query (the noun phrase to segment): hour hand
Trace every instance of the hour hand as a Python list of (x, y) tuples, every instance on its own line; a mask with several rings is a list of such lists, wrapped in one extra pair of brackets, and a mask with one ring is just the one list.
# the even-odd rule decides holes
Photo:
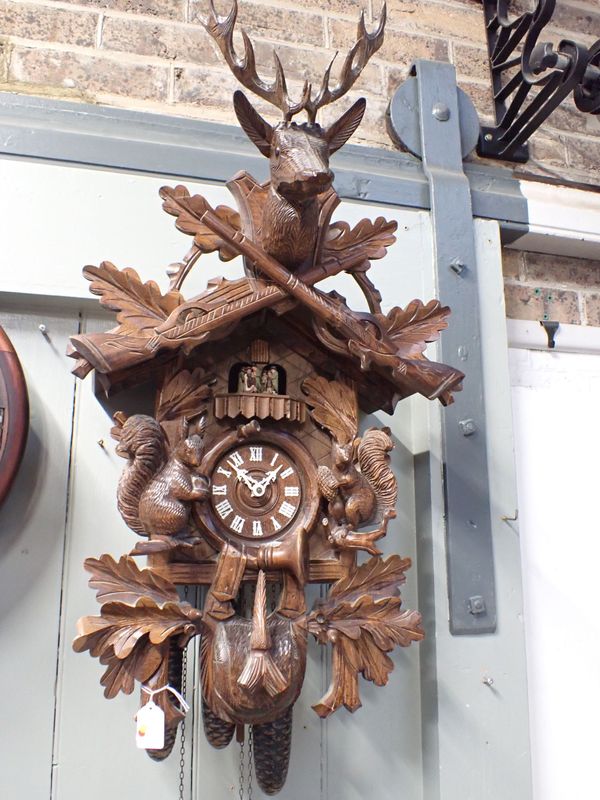
[(229, 461), (228, 460), (228, 465), (232, 467), (235, 471), (237, 476), (238, 481), (243, 482), (252, 492), (257, 484), (257, 483), (248, 473), (246, 469), (241, 469), (235, 464)]

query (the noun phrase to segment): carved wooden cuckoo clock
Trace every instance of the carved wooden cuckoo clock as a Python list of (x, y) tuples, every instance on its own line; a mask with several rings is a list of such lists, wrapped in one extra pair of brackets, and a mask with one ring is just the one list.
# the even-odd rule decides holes
[[(106, 697), (133, 690), (136, 679), (149, 690), (180, 684), (182, 655), (191, 637), (201, 636), (200, 675), (204, 730), (211, 745), (222, 748), (251, 725), (257, 781), (265, 793), (275, 794), (285, 783), (290, 750), (292, 709), (303, 687), (308, 634), (332, 648), (332, 686), (313, 708), (323, 718), (343, 705), (352, 712), (360, 706), (358, 675), (383, 686), (393, 665), (387, 652), (423, 638), (419, 613), (401, 608), (399, 589), (411, 560), (395, 555), (383, 560), (377, 545), (395, 512), (397, 486), (387, 458), (394, 444), (387, 428), (359, 431), (359, 412), (392, 411), (398, 401), (417, 392), (447, 404), (464, 377), (456, 369), (426, 359), (424, 349), (446, 327), (449, 310), (433, 299), (426, 304), (416, 300), (383, 314), (380, 295), (369, 276), (371, 261), (384, 257), (397, 225), (380, 217), (354, 226), (329, 220), (338, 203), (328, 159), (356, 131), (366, 107), (362, 98), (327, 128), (316, 123), (317, 110), (345, 95), (383, 39), (385, 7), (376, 30), (369, 34), (361, 17), (356, 42), (346, 57), (336, 86), (331, 87), (328, 68), (316, 95), (307, 82), (297, 103), (290, 99), (281, 65), (275, 56), (276, 78), (271, 85), (257, 75), (251, 42), (243, 33), (243, 57), (232, 46), (237, 7), (224, 19), (211, 7), (207, 26), (236, 78), (246, 87), (280, 109), (284, 119), (272, 128), (239, 91), (233, 96), (237, 118), (249, 138), (270, 161), (271, 180), (261, 185), (243, 171), (227, 184), (240, 210), (210, 205), (181, 186), (161, 188), (164, 210), (175, 217), (177, 229), (193, 238), (191, 249), (172, 275), (169, 291), (162, 295), (155, 282), (143, 283), (135, 271), (104, 263), (83, 270), (101, 304), (117, 312), (117, 327), (108, 332), (73, 336), (71, 352), (79, 378), (93, 370), (103, 389), (122, 389), (153, 380), (156, 390), (154, 416), (115, 414), (117, 451), (126, 461), (117, 492), (119, 511), (139, 542), (116, 562), (109, 554), (85, 561), (101, 608), (100, 616), (81, 618), (74, 649), (91, 651), (107, 668), (102, 678)], [(216, 251), (224, 262), (242, 255), (245, 275), (236, 280), (212, 279), (203, 293), (186, 301), (180, 292), (184, 280), (203, 254)], [(367, 299), (370, 313), (352, 312), (341, 296), (318, 289), (318, 281), (344, 271), (354, 278)], [(169, 754), (182, 714), (176, 700), (164, 691), (155, 697), (167, 720), (164, 746), (149, 751), (157, 759)], [(328, 597), (307, 610), (304, 589), (309, 582), (329, 584)], [(179, 597), (177, 585), (207, 586), (201, 609)], [(148, 567), (140, 570), (134, 557), (148, 556)], [(292, 119), (303, 110), (309, 119), (300, 125)], [(371, 556), (358, 566), (360, 551)]]

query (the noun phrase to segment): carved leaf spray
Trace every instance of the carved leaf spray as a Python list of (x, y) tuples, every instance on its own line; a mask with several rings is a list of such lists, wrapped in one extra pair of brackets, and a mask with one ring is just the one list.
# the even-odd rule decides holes
[[(418, 611), (403, 610), (399, 590), (411, 561), (395, 555), (384, 559), (377, 545), (396, 513), (397, 483), (388, 461), (394, 441), (388, 428), (359, 431), (359, 410), (393, 412), (396, 402), (416, 392), (448, 404), (464, 377), (458, 371), (425, 358), (424, 349), (446, 327), (449, 310), (433, 299), (382, 312), (380, 295), (367, 274), (373, 260), (382, 258), (395, 239), (396, 222), (363, 220), (355, 227), (329, 220), (338, 202), (328, 158), (353, 134), (365, 110), (362, 98), (326, 129), (316, 123), (317, 110), (346, 94), (384, 38), (385, 5), (375, 32), (368, 33), (361, 15), (357, 40), (344, 61), (337, 85), (330, 87), (330, 65), (317, 92), (306, 82), (298, 102), (290, 100), (282, 67), (275, 55), (275, 80), (270, 85), (257, 75), (252, 44), (243, 32), (244, 56), (237, 56), (232, 40), (237, 8), (223, 19), (212, 8), (206, 25), (241, 84), (282, 110), (283, 120), (272, 128), (239, 91), (233, 103), (242, 128), (270, 162), (271, 180), (262, 185), (240, 172), (228, 185), (240, 209), (212, 208), (202, 196), (191, 196), (183, 186), (161, 188), (164, 208), (194, 243), (184, 260), (171, 274), (171, 287), (164, 296), (153, 282), (143, 283), (133, 269), (120, 270), (108, 262), (83, 270), (101, 304), (117, 312), (117, 327), (107, 333), (74, 335), (71, 352), (79, 378), (93, 370), (106, 392), (153, 380), (157, 388), (154, 415), (115, 415), (117, 450), (127, 461), (118, 489), (118, 507), (127, 525), (141, 538), (131, 553), (116, 560), (107, 555), (85, 561), (101, 608), (100, 615), (80, 619), (74, 649), (90, 651), (107, 668), (101, 680), (107, 698), (133, 691), (136, 680), (152, 689), (181, 683), (182, 654), (192, 636), (201, 636), (201, 679), (204, 732), (214, 747), (223, 747), (247, 725), (253, 728), (257, 781), (265, 793), (275, 794), (285, 783), (290, 750), (292, 709), (303, 684), (308, 633), (333, 650), (332, 686), (313, 709), (324, 718), (342, 705), (353, 712), (360, 706), (358, 675), (384, 686), (393, 665), (387, 653), (423, 637)], [(233, 281), (214, 279), (202, 294), (186, 301), (179, 289), (203, 253), (218, 252), (223, 261), (243, 255), (246, 276)], [(367, 299), (371, 313), (354, 313), (337, 293), (325, 294), (314, 284), (343, 270), (354, 277)], [(170, 754), (182, 713), (166, 692), (155, 699), (166, 714), (165, 748), (149, 753), (158, 760)], [(304, 592), (307, 582), (331, 584), (328, 597), (307, 611)], [(176, 585), (208, 586), (201, 610), (178, 596)], [(133, 557), (147, 555), (149, 566), (139, 570)], [(303, 110), (309, 119), (301, 125), (291, 119)], [(360, 550), (372, 556), (358, 566)]]

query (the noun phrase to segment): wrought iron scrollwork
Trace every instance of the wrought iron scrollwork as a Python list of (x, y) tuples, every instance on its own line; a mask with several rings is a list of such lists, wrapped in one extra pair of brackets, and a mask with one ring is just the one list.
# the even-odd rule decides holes
[(600, 114), (600, 39), (589, 48), (570, 40), (561, 40), (555, 49), (553, 43), (540, 41), (545, 28), (551, 22), (557, 0), (537, 0), (536, 8), (511, 19), (509, 15), (510, 0), (483, 0), (495, 107), (496, 127), (482, 127), (478, 153), (483, 156), (525, 162), (528, 158), (527, 140), (571, 92), (577, 108), (585, 113)]

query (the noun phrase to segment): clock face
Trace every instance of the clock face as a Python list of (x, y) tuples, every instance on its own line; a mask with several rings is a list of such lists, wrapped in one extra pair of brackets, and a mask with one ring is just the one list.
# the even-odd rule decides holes
[(303, 489), (298, 467), (283, 449), (268, 443), (253, 442), (233, 447), (218, 460), (212, 473), (211, 501), (214, 517), (220, 525), (233, 535), (252, 541), (273, 537), (288, 528), (296, 518), (303, 502)]

